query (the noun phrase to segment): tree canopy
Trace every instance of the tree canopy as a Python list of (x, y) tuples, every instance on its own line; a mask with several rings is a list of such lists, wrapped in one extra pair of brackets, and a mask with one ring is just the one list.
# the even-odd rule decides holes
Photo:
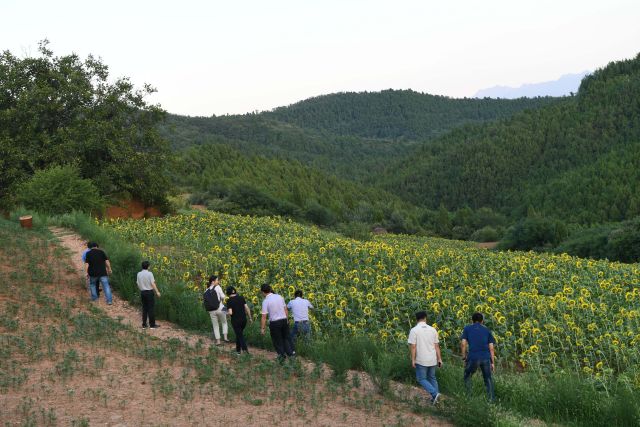
[(0, 53), (0, 203), (8, 207), (14, 199), (17, 186), (40, 170), (56, 165), (73, 165), (80, 173), (81, 177), (91, 179), (102, 195), (113, 197), (133, 197), (149, 204), (163, 204), (170, 186), (166, 171), (170, 156), (168, 143), (158, 135), (157, 126), (166, 113), (159, 107), (147, 104), (144, 97), (155, 90), (147, 85), (137, 91), (129, 79), (121, 77), (110, 83), (108, 68), (102, 61), (90, 55), (84, 60), (77, 55), (54, 56), (46, 40), (40, 43), (39, 55), (20, 58), (7, 51)]

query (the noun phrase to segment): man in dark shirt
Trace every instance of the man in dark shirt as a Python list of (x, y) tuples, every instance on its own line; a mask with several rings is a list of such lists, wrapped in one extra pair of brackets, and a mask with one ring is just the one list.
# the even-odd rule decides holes
[(481, 369), (484, 381), (488, 398), (493, 401), (495, 397), (492, 373), (495, 369), (495, 357), (494, 348), (495, 340), (490, 330), (483, 325), (483, 315), (477, 312), (472, 315), (473, 324), (466, 326), (463, 331), (461, 338), (461, 353), (465, 361), (464, 380), (467, 390), (470, 394), (471, 388), (471, 377), (479, 367)]
[(97, 283), (100, 282), (105, 295), (105, 298), (108, 305), (112, 305), (112, 295), (109, 284), (108, 275), (111, 274), (111, 267), (109, 259), (107, 255), (103, 250), (99, 249), (97, 244), (94, 242), (89, 243), (89, 252), (86, 253), (85, 260), (85, 264), (87, 268), (87, 274), (89, 277), (89, 282), (92, 302), (98, 299), (97, 290), (96, 292)]

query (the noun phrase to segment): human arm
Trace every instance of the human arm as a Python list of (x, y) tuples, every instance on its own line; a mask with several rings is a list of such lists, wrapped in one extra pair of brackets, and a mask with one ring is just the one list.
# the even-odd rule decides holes
[(491, 357), (491, 370), (495, 372), (495, 356), (494, 345), (493, 343), (489, 343), (489, 349)]
[(244, 309), (247, 316), (250, 322), (253, 323), (253, 320), (251, 311), (247, 304), (244, 304)]
[(442, 367), (442, 358), (439, 343), (435, 343), (434, 346), (436, 352), (437, 360), (438, 367)]
[(410, 348), (411, 364), (413, 368), (415, 368), (416, 350), (416, 344), (410, 344)]
[(156, 284), (155, 279), (152, 283), (153, 290), (154, 290), (156, 295), (159, 297), (161, 296), (161, 294), (158, 289)]
[(112, 274), (112, 270), (111, 265), (109, 259), (106, 259), (105, 262), (107, 274), (110, 275)]
[(467, 340), (463, 338), (461, 341), (461, 353), (463, 360), (466, 360), (467, 358), (467, 348), (468, 344)]
[(261, 334), (263, 334), (264, 336), (265, 331), (267, 315), (266, 313), (262, 313), (261, 322)]

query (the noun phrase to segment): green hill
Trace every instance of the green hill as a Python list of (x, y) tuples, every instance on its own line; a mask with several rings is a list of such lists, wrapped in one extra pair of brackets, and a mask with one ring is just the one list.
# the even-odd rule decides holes
[(389, 90), (378, 92), (342, 93), (319, 96), (302, 101), (286, 107), (275, 108), (272, 112), (262, 113), (267, 117), (299, 126), (341, 135), (353, 135), (368, 138), (424, 140), (436, 137), (463, 124), (484, 122), (507, 117), (525, 109), (537, 108), (554, 103), (558, 99), (549, 97), (533, 98), (522, 98), (513, 100), (499, 99), (458, 99), (421, 93), (410, 90)]
[(539, 109), (522, 112), (508, 119), (481, 125), (471, 125), (455, 130), (428, 144), (424, 144), (400, 161), (380, 180), (387, 189), (417, 204), (434, 208), (443, 203), (449, 209), (487, 206), (500, 209), (515, 219), (524, 216), (530, 207), (543, 214), (553, 215), (569, 221), (593, 222), (625, 219), (640, 214), (638, 198), (633, 192), (638, 186), (638, 144), (640, 140), (640, 55), (634, 59), (612, 63), (584, 79), (577, 95)]
[(210, 143), (225, 144), (247, 153), (297, 161), (348, 179), (363, 181), (372, 180), (394, 159), (402, 158), (412, 151), (416, 145), (466, 123), (477, 123), (510, 116), (524, 109), (535, 108), (557, 102), (555, 98), (522, 99), (518, 100), (458, 99), (421, 94), (413, 91), (389, 91), (375, 93), (347, 93), (322, 96), (264, 113), (216, 117), (190, 117), (171, 115), (160, 129), (161, 134), (177, 149)]

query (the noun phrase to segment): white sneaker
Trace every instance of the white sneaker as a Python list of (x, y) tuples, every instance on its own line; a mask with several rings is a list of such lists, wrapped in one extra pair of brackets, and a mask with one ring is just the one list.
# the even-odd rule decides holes
[(441, 395), (440, 393), (437, 393), (435, 397), (432, 400), (432, 404), (435, 405), (436, 405)]

